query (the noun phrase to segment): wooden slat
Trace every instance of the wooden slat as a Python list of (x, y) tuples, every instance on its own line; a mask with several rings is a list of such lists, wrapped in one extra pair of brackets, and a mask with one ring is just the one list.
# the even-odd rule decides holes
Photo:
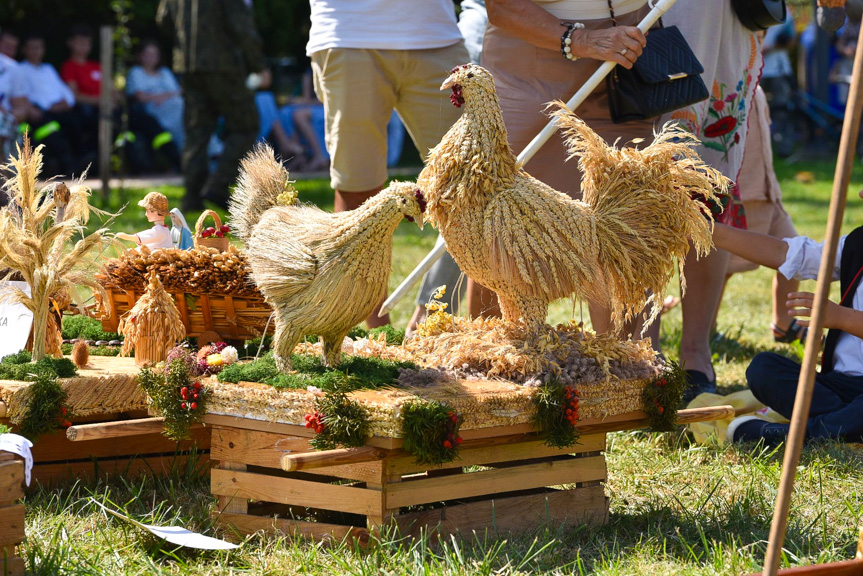
[(178, 309), (180, 313), (183, 324), (187, 327), (189, 326), (189, 315), (187, 303), (185, 298), (185, 294), (181, 293), (174, 293), (172, 295), (176, 303)]
[[(202, 421), (206, 424), (227, 428), (234, 428), (309, 438), (314, 437), (314, 432), (300, 425), (271, 422), (263, 420), (256, 420), (234, 416), (207, 414)], [(389, 449), (394, 449), (403, 443), (401, 439), (374, 436), (366, 441), (368, 445)]]
[(14, 557), (8, 557), (0, 557), (0, 576), (23, 576), (25, 573), (25, 563), (22, 558)]
[(209, 297), (208, 295), (200, 295), (200, 301), (204, 324), (205, 330), (214, 330), (213, 321), (210, 304)]
[[(307, 438), (232, 428), (213, 427), (211, 459), (219, 461), (241, 462), (251, 466), (259, 466), (281, 470), (281, 458), (284, 454), (309, 452), (313, 450)], [(307, 471), (308, 473), (355, 480), (365, 482), (380, 482), (383, 464), (378, 461), (374, 462), (330, 467)]]
[(244, 498), (304, 506), (366, 515), (375, 513), (380, 507), (380, 494), (366, 489), (278, 477), (253, 473), (214, 469), (211, 473), (211, 491), (214, 495)]
[(5, 402), (1, 401), (0, 402), (0, 418), (5, 418), (7, 414), (7, 406)]
[(23, 461), (12, 460), (0, 463), (0, 506), (6, 506), (23, 497), (23, 484), (25, 476), (25, 469)]
[[(67, 440), (76, 442), (101, 439), (137, 436), (151, 434), (160, 434), (164, 428), (164, 418), (160, 417), (138, 419), (77, 425), (67, 428), (66, 432)], [(201, 428), (202, 424), (193, 424), (191, 428)]]
[[(191, 456), (187, 454), (171, 455), (165, 455), (127, 458), (102, 459), (91, 461), (57, 462), (34, 465), (32, 474), (35, 481), (44, 486), (50, 486), (57, 483), (66, 482), (74, 478), (90, 480), (103, 479), (122, 473), (126, 478), (145, 474), (162, 474), (169, 471), (174, 467), (184, 468), (188, 460)], [(208, 465), (207, 455), (195, 454), (196, 461), (202, 466)]]
[[(235, 495), (223, 495), (218, 497), (219, 503), (219, 510), (223, 513), (248, 514), (248, 499)], [(218, 470), (225, 470), (233, 472), (246, 472), (247, 465), (237, 462), (220, 462)]]
[(80, 442), (70, 442), (66, 437), (65, 430), (40, 436), (32, 449), (35, 463), (81, 460), (88, 460), (95, 458), (127, 457), (136, 455), (173, 453), (177, 450), (189, 450), (194, 446), (200, 451), (208, 450), (210, 443), (210, 433), (206, 428), (192, 429), (191, 439), (178, 442), (167, 438), (160, 433), (155, 433), (124, 438), (121, 442), (113, 438), (105, 438)]
[(214, 516), (218, 523), (228, 528), (232, 527), (240, 534), (247, 535), (262, 530), (269, 533), (280, 532), (290, 536), (320, 540), (333, 540), (339, 542), (348, 538), (355, 540), (363, 549), (368, 545), (370, 538), (370, 532), (365, 528), (324, 523), (299, 521), (242, 514), (230, 514), (222, 513)]
[(9, 547), (20, 543), (23, 541), (25, 533), (25, 507), (22, 503), (11, 506), (0, 508), (0, 546)]
[(474, 465), (491, 464), (501, 462), (588, 452), (597, 452), (605, 449), (606, 441), (606, 434), (594, 434), (580, 437), (578, 444), (569, 448), (559, 449), (546, 446), (543, 440), (536, 439), (536, 434), (481, 439), (465, 442), (460, 448), (457, 459), (451, 462), (432, 467), (416, 464), (414, 456), (401, 451), (397, 452), (395, 457), (388, 459), (386, 463), (386, 471), (387, 475), (402, 474), (410, 474), (428, 470), (448, 469)]
[(387, 486), (386, 508), (394, 508), (464, 498), (564, 484), (600, 480), (605, 479), (607, 473), (605, 459), (601, 456), (556, 460), (444, 477), (412, 480), (407, 480)]
[[(863, 576), (863, 560), (851, 560), (846, 561), (783, 569), (778, 571), (778, 576)], [(750, 576), (762, 576), (762, 572), (750, 574)]]
[(535, 494), (495, 498), (464, 504), (449, 505), (443, 508), (396, 516), (395, 520), (402, 532), (417, 535), (423, 526), (436, 531), (442, 535), (452, 534), (460, 531), (464, 534), (474, 530), (481, 533), (487, 530), (498, 533), (525, 529), (531, 527), (547, 525), (555, 529), (562, 524), (575, 525), (584, 523), (593, 524), (603, 524), (607, 522), (608, 504), (602, 486), (565, 490), (558, 490)]

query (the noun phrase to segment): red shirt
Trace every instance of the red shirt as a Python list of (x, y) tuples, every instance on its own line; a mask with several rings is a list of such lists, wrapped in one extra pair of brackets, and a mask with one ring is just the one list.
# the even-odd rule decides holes
[(62, 65), (61, 72), (61, 79), (68, 84), (74, 82), (77, 86), (78, 92), (83, 95), (90, 96), (99, 96), (100, 92), (102, 75), (99, 63), (95, 61), (88, 61), (82, 63), (68, 60)]

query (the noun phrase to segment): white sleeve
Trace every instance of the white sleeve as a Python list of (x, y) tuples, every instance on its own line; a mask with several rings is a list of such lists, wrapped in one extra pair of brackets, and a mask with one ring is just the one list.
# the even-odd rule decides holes
[(67, 84), (63, 81), (53, 66), (50, 69), (53, 76), (56, 82), (59, 93), (58, 98), (66, 101), (71, 106), (75, 106), (75, 98), (74, 94)]
[(157, 229), (154, 226), (153, 228), (142, 231), (136, 234), (137, 238), (141, 244), (151, 244), (161, 240), (160, 235)]
[[(788, 279), (796, 279), (800, 280), (817, 278), (820, 266), (823, 249), (823, 244), (804, 236), (797, 237), (784, 239), (788, 246), (785, 262), (778, 268), (779, 272)], [(839, 241), (831, 279), (835, 280), (839, 279), (839, 271), (842, 251), (844, 247), (846, 236), (842, 236)]]

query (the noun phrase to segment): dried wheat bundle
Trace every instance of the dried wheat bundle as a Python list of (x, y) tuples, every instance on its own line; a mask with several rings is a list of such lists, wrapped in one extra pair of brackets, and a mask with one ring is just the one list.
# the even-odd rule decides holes
[[(701, 162), (692, 150), (696, 140), (668, 126), (646, 150), (618, 149), (608, 145), (579, 120), (563, 110), (554, 113), (585, 173), (584, 201), (573, 200), (522, 171), (507, 143), (506, 131), (491, 73), (474, 64), (455, 68), (443, 85), (453, 89), (452, 103), (465, 106), (464, 113), (430, 155), (417, 181), (428, 197), (429, 219), (439, 227), (450, 253), (466, 274), (497, 293), (505, 321), (510, 323), (525, 322), (536, 335), (545, 321), (549, 301), (571, 296), (609, 303), (615, 325), (639, 312), (647, 302), (649, 290), (660, 296), (674, 271), (674, 259), (685, 257), (690, 235), (700, 253), (710, 245), (710, 223), (701, 215), (701, 203), (689, 197), (694, 190), (708, 199), (727, 188), (728, 180)], [(651, 319), (660, 309), (655, 300)]]
[(236, 247), (230, 245), (227, 251), (221, 252), (214, 248), (199, 248), (194, 250), (162, 249), (151, 252), (147, 247), (125, 250), (119, 257), (106, 261), (96, 277), (105, 287), (142, 292), (147, 285), (150, 274), (154, 272), (162, 278), (165, 289), (171, 293), (183, 292), (195, 294), (227, 294), (237, 296), (261, 296), (250, 277), (250, 270), (244, 256)]
[(410, 217), (422, 222), (423, 198), (414, 184), (394, 182), (355, 210), (333, 214), (302, 204), (280, 205), (279, 196), (286, 190), (288, 176), (267, 147), (259, 147), (242, 163), (239, 187), (230, 203), (232, 222), (247, 235), (245, 253), (252, 270), (255, 283), (275, 312), (274, 352), (280, 370), (290, 370), (290, 354), (303, 336), (312, 333), (322, 336), (324, 361), (329, 365), (339, 364), (342, 343), (349, 330), (369, 315), (385, 294), (391, 263), (393, 233), (403, 218)]
[(107, 228), (86, 235), (85, 226), (92, 211), (97, 211), (89, 205), (90, 191), (79, 181), (69, 188), (62, 184), (52, 184), (39, 188), (36, 182), (42, 168), (41, 145), (33, 150), (26, 136), (22, 147), (18, 147), (17, 153), (4, 168), (13, 174), (4, 185), (10, 198), (10, 205), (0, 212), (0, 269), (9, 269), (7, 278), (16, 275), (28, 283), (31, 291), (30, 296), (14, 287), (6, 287), (0, 295), (0, 301), (10, 301), (22, 304), (34, 314), (33, 349), (32, 355), (35, 362), (46, 355), (46, 342), (56, 353), (59, 342), (57, 322), (52, 327), (49, 317), (51, 299), (69, 298), (83, 308), (83, 302), (78, 287), (85, 286), (104, 297), (106, 291), (94, 278), (93, 274), (101, 257), (104, 240), (108, 237)]
[(120, 318), (118, 332), (125, 336), (121, 354), (125, 356), (134, 350), (137, 364), (142, 365), (166, 360), (168, 350), (173, 347), (185, 337), (186, 333), (180, 314), (170, 294), (166, 292), (154, 271), (150, 276), (146, 292), (139, 298), (134, 307)]

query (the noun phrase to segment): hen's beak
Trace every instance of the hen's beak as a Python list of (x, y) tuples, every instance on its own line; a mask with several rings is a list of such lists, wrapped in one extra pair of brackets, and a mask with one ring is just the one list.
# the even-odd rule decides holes
[(443, 91), (451, 88), (452, 86), (456, 84), (456, 83), (452, 75), (450, 75), (443, 83), (440, 88), (441, 91)]
[(421, 212), (415, 219), (416, 224), (419, 226), (420, 230), (423, 230), (424, 224), (424, 216)]

